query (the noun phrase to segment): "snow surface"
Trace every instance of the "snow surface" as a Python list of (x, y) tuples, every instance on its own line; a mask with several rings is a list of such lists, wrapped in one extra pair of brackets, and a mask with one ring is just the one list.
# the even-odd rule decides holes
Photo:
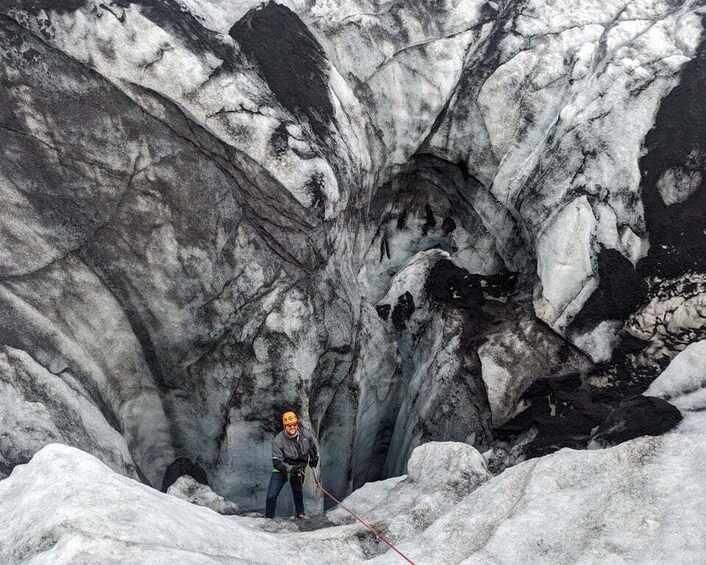
[[(409, 463), (410, 476), (368, 484), (345, 501), (419, 565), (543, 563), (554, 564), (701, 563), (706, 552), (706, 446), (702, 440), (706, 427), (706, 414), (693, 412), (676, 430), (662, 437), (642, 437), (608, 449), (577, 451), (568, 449), (520, 464), (490, 479), (481, 455), (468, 445), (455, 443), (429, 443), (416, 449)], [(249, 564), (289, 562), (301, 564), (340, 563), (399, 563), (399, 556), (389, 551), (374, 557), (385, 548), (366, 537), (365, 529), (339, 508), (328, 513), (330, 522), (348, 524), (295, 534), (290, 523), (245, 517), (227, 517), (161, 493), (111, 471), (93, 457), (74, 448), (55, 444), (43, 448), (28, 464), (16, 467), (11, 476), (0, 482), (0, 511), (5, 523), (0, 532), (0, 562), (6, 564), (145, 563)]]
[[(417, 447), (408, 461), (408, 475), (366, 485), (346, 499), (345, 504), (356, 513), (365, 516), (365, 520), (371, 523), (383, 525), (385, 537), (394, 543), (422, 531), (454, 506), (460, 500), (490, 478), (483, 456), (470, 445), (457, 442), (430, 442)], [(335, 523), (352, 523), (352, 518), (345, 510), (338, 508), (328, 513), (329, 519)]]
[[(550, 456), (526, 462), (507, 470), (468, 496), (420, 535), (399, 545), (402, 551), (414, 556), (415, 562), (440, 564), (541, 563), (622, 564), (627, 563), (700, 563), (706, 550), (706, 481), (701, 470), (706, 462), (706, 448), (700, 436), (677, 432), (660, 438), (644, 437), (607, 450), (584, 452), (565, 449)], [(394, 557), (385, 554), (371, 563), (395, 563)], [(700, 415), (697, 430), (701, 436), (704, 430), (704, 418)]]
[(74, 448), (53, 443), (39, 451), (29, 464), (17, 467), (9, 478), (0, 482), (0, 505), (4, 523), (0, 533), (0, 562), (6, 565), (25, 563), (37, 564), (116, 563), (172, 564), (177, 563), (216, 564), (319, 563), (323, 562), (359, 563), (361, 554), (352, 542), (335, 538), (316, 540), (275, 535), (257, 530), (252, 520), (224, 517), (212, 511), (159, 492), (111, 471), (96, 459)]

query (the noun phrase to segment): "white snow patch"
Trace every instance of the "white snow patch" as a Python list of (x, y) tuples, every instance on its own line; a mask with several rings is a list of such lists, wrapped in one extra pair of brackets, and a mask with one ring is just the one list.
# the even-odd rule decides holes
[[(367, 483), (355, 491), (345, 498), (344, 504), (358, 515), (367, 515), (374, 508), (384, 503), (392, 491), (399, 483), (407, 478), (407, 474), (382, 480)], [(342, 524), (350, 522), (350, 514), (343, 508), (338, 507), (328, 512), (328, 518), (335, 524)]]
[[(706, 459), (706, 413), (689, 413), (674, 431), (659, 437), (642, 437), (608, 449), (577, 451), (567, 449), (511, 467), (495, 478), (489, 478), (482, 455), (464, 443), (428, 443), (416, 450), (409, 463), (411, 475), (370, 484), (344, 501), (417, 564), (454, 565), (529, 563), (559, 564), (700, 563), (706, 551), (706, 478), (702, 472)], [(9, 478), (0, 482), (0, 509), (6, 525), (0, 531), (0, 561), (7, 564), (105, 563), (164, 564), (178, 562), (201, 564), (230, 563), (236, 565), (293, 562), (302, 564), (341, 563), (398, 564), (401, 557), (389, 550), (372, 559), (360, 549), (367, 530), (339, 508), (327, 513), (332, 522), (350, 524), (306, 533), (268, 533), (277, 523), (256, 518), (226, 517), (159, 492), (114, 473), (92, 457), (71, 447), (52, 445), (41, 450), (29, 464), (17, 467)], [(284, 521), (277, 531), (293, 531)], [(694, 362), (704, 369), (703, 357)]]
[[(417, 447), (408, 461), (409, 473), (406, 477), (399, 477), (366, 485), (363, 493), (350, 495), (343, 503), (372, 524), (385, 524), (386, 538), (395, 540), (412, 537), (425, 528), (444, 513), (452, 509), (461, 498), (474, 490), (490, 478), (483, 456), (470, 445), (458, 442), (430, 442)], [(352, 517), (341, 507), (328, 512), (329, 519), (336, 524), (353, 521)]]
[(659, 192), (664, 202), (669, 206), (683, 202), (689, 198), (701, 185), (703, 178), (701, 171), (697, 170), (687, 170), (680, 168), (671, 168), (664, 172), (660, 177), (656, 185)]
[(674, 358), (665, 370), (650, 386), (644, 394), (648, 396), (655, 396), (669, 401), (682, 411), (701, 410), (706, 409), (706, 339), (691, 344)]

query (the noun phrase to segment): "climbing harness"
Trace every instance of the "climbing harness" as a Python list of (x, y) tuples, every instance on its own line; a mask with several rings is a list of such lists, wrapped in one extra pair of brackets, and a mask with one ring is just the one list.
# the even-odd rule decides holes
[(313, 476), (314, 486), (330, 498), (342, 508), (352, 515), (352, 516), (367, 528), (376, 538), (382, 541), (409, 563), (412, 565), (416, 565), (413, 561), (406, 556), (369, 524), (352, 511), (352, 510), (337, 499), (324, 488), (318, 480), (315, 473), (312, 473)]

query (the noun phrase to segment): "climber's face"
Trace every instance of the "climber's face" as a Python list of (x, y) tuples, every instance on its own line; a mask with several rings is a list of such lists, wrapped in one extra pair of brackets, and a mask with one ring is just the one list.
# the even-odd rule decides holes
[(291, 437), (293, 437), (297, 435), (298, 431), (298, 425), (297, 423), (294, 423), (290, 424), (285, 424), (285, 430), (287, 434)]

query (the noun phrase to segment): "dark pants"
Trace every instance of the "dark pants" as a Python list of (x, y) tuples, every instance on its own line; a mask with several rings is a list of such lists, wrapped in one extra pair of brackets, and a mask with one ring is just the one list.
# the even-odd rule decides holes
[[(277, 471), (272, 472), (267, 492), (265, 518), (274, 518), (276, 507), (278, 497), (284, 485), (288, 479), (287, 474)], [(301, 476), (292, 473), (289, 479), (290, 485), (292, 490), (296, 515), (300, 514), (304, 512), (302, 480)]]

